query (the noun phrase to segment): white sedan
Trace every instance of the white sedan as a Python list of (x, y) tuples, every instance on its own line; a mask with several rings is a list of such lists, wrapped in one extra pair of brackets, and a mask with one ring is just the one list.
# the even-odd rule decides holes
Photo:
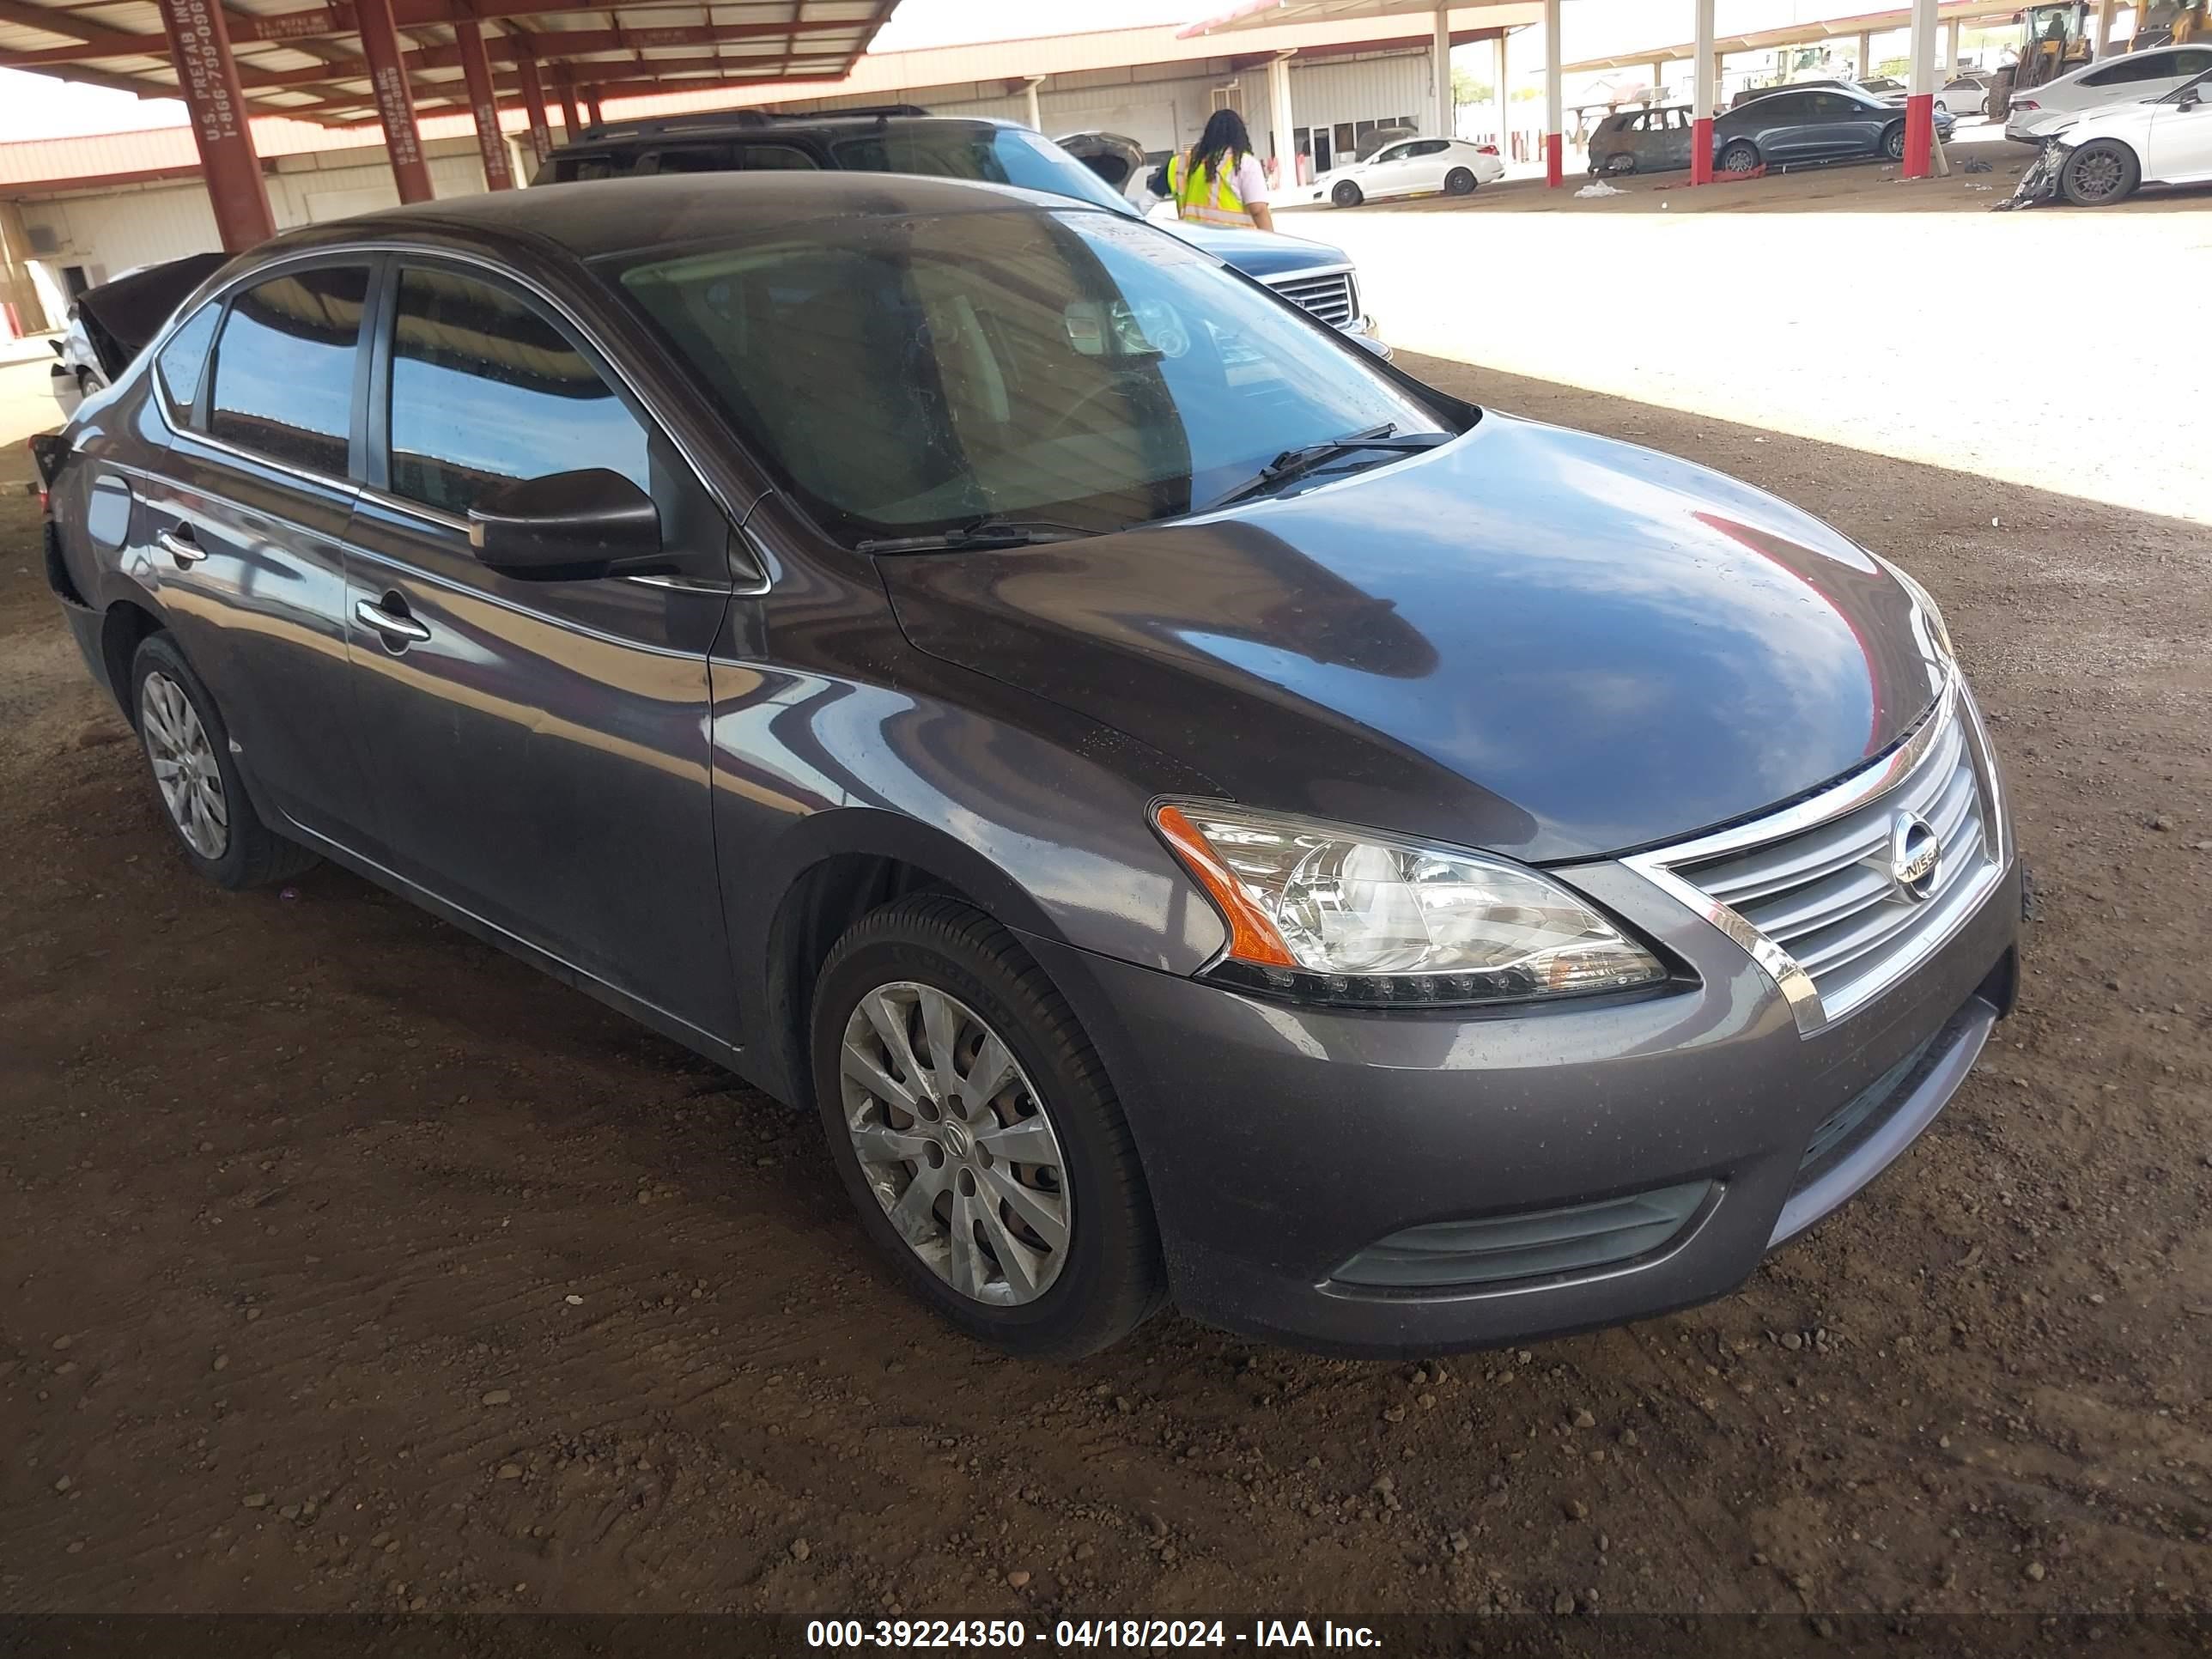
[(1285, 200), (1352, 207), (1364, 201), (1432, 192), (1464, 195), (1504, 178), (1505, 167), (1495, 149), (1460, 139), (1418, 138), (1388, 145), (1367, 161), (1331, 169), (1312, 185), (1286, 195)]
[(2212, 72), (2208, 72), (2159, 99), (2088, 112), (2057, 136), (2062, 161), (2058, 185), (2067, 200), (2081, 206), (2104, 205), (2124, 198), (2142, 183), (2182, 185), (2212, 182)]

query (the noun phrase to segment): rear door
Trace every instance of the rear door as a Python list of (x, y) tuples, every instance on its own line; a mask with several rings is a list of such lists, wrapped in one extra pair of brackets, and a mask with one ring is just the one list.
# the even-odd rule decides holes
[(298, 827), (347, 845), (356, 842), (368, 813), (354, 748), (344, 628), (344, 532), (356, 492), (349, 475), (367, 362), (358, 346), (374, 263), (357, 255), (301, 259), (239, 288), (182, 324), (155, 362), (174, 427), (167, 477), (142, 483), (138, 527), (153, 589), (188, 658), (215, 695), (257, 804)]
[(1808, 92), (1778, 93), (1745, 106), (1753, 130), (1751, 134), (1764, 160), (1778, 162), (1804, 158), (1814, 153), (1815, 143), (1810, 124), (1814, 94)]
[[(366, 480), (353, 523), (348, 635), (369, 777), (377, 791), (381, 861), (411, 883), (555, 959), (696, 1030), (727, 1037), (731, 990), (711, 829), (707, 653), (730, 602), (729, 525), (692, 471), (573, 321), (518, 283), (479, 268), (395, 255), (374, 331)], [(502, 482), (588, 468), (617, 471), (651, 493), (680, 573), (674, 577), (522, 580), (487, 568), (471, 552), (469, 506)]]
[(1874, 154), (1880, 149), (1882, 132), (1896, 113), (1877, 102), (1863, 101), (1833, 90), (1811, 94), (1805, 155), (1813, 157), (1838, 157)]
[(1690, 163), (1691, 123), (1686, 112), (1671, 109), (1650, 112), (1645, 142), (1650, 159), (1648, 164), (1652, 170), (1666, 170), (1686, 167)]

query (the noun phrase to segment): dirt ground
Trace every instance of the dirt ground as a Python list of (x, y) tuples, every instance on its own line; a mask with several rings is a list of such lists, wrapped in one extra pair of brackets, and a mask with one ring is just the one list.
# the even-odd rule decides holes
[(908, 1303), (867, 1261), (815, 1129), (695, 1059), (347, 875), (319, 869), (285, 890), (230, 896), (195, 883), (174, 853), (124, 723), (89, 686), (39, 576), (33, 503), (0, 503), (0, 1609), (764, 1611), (855, 1614), (1242, 1611), (2194, 1609), (2212, 1607), (2212, 994), (2203, 953), (2212, 880), (2212, 531), (1551, 385), (1410, 359), (1438, 382), (1504, 406), (1680, 452), (1784, 493), (1908, 563), (1936, 592), (1995, 722), (2039, 898), (2021, 1011), (1931, 1133), (1886, 1179), (1721, 1303), (1625, 1330), (1424, 1365), (1336, 1363), (1254, 1346), (1163, 1316), (1119, 1351), (1067, 1370), (1010, 1363), (963, 1345)]

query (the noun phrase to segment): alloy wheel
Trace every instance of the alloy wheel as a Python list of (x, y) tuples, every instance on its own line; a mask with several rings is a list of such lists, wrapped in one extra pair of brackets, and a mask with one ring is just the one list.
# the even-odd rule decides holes
[(143, 740), (156, 781), (173, 823), (193, 852), (210, 861), (222, 858), (228, 845), (229, 818), (222, 776), (205, 728), (188, 696), (174, 681), (158, 670), (146, 674), (141, 692), (141, 721)]
[(2084, 200), (2101, 200), (2110, 196), (2120, 187), (2124, 172), (2118, 156), (2108, 150), (2091, 149), (2075, 161), (2073, 184), (2076, 194)]
[(863, 1176), (892, 1226), (915, 1255), (957, 1292), (988, 1305), (1014, 1306), (1033, 1302), (1050, 1290), (1065, 1265), (1070, 1240), (1071, 1200), (1064, 1156), (1049, 1116), (1006, 1041), (978, 1013), (957, 999), (929, 985), (900, 980), (880, 986), (861, 996), (848, 1020), (840, 1048), (843, 1118)]

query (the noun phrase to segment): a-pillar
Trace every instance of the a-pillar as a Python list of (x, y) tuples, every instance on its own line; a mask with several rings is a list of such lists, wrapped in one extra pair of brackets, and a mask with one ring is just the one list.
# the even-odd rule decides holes
[(563, 112), (564, 125), (564, 143), (574, 143), (582, 131), (583, 120), (578, 104), (573, 73), (568, 63), (562, 61), (554, 65), (556, 85)]
[(1558, 188), (1564, 184), (1564, 112), (1562, 72), (1563, 57), (1560, 0), (1544, 0), (1543, 21), (1546, 50), (1545, 95), (1546, 108), (1544, 137), (1547, 186)]
[(222, 9), (216, 0), (160, 0), (180, 94), (187, 107), (220, 238), (226, 252), (240, 252), (273, 236), (275, 225), (246, 112), (240, 80)]
[(1695, 0), (1693, 61), (1692, 135), (1691, 151), (1691, 184), (1705, 185), (1712, 182), (1714, 157), (1713, 123), (1719, 82), (1719, 60), (1715, 46), (1715, 0)]
[(1501, 27), (1493, 40), (1493, 93), (1500, 159), (1509, 162), (1514, 160), (1508, 79), (1508, 32)]
[(1936, 40), (1938, 26), (1938, 0), (1912, 0), (1909, 82), (1901, 177), (1913, 179), (1928, 177), (1932, 170), (1933, 105), (1936, 87), (1935, 68)]
[(551, 143), (543, 84), (534, 52), (518, 44), (516, 53), (516, 65), (527, 115), (530, 143), (538, 164), (542, 165), (551, 152)]
[(1273, 58), (1267, 65), (1267, 79), (1273, 147), (1278, 167), (1273, 200), (1279, 204), (1291, 199), (1282, 193), (1299, 184), (1295, 118), (1291, 87), (1291, 52), (1284, 52)]
[(1456, 105), (1452, 84), (1450, 15), (1448, 4), (1438, 4), (1433, 17), (1431, 49), (1436, 125), (1433, 136), (1443, 138), (1456, 137)]
[(422, 151), (404, 64), (389, 0), (356, 0), (356, 21), (386, 138), (388, 157), (403, 204), (430, 200), (434, 194)]
[(514, 188), (514, 179), (480, 25), (473, 19), (461, 18), (453, 23), (467, 87), (487, 190), (500, 191)]

